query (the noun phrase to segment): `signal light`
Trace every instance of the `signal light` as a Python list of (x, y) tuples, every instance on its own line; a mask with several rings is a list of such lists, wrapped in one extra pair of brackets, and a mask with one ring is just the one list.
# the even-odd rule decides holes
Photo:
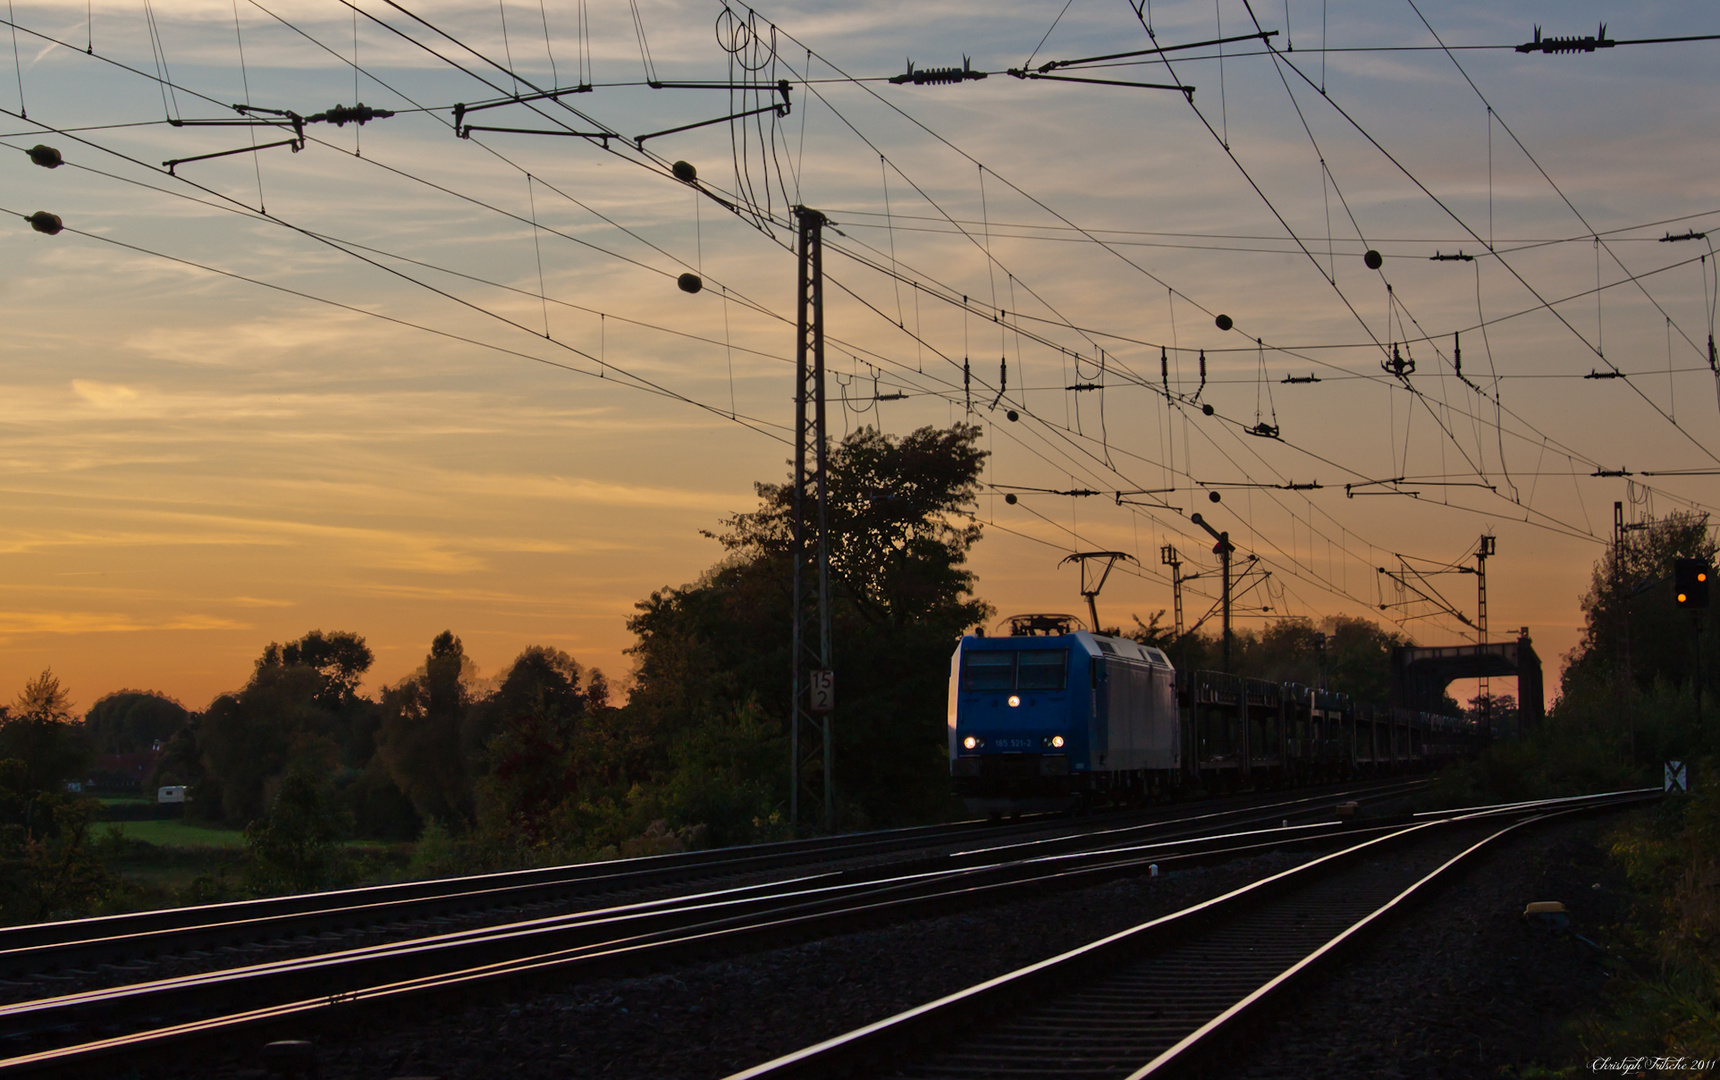
[(1713, 571), (1704, 560), (1690, 558), (1679, 558), (1674, 560), (1674, 592), (1676, 606), (1688, 608), (1705, 608), (1709, 606), (1709, 580)]

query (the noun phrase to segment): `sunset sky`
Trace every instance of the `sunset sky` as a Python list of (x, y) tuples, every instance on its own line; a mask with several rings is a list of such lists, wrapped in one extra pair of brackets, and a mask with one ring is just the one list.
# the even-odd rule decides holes
[[(1474, 640), (1456, 619), (1400, 599), (1378, 567), (1467, 565), (1482, 532), (1498, 536), (1488, 575), (1492, 636), (1529, 626), (1554, 691), (1559, 658), (1578, 642), (1581, 596), (1622, 500), (1632, 520), (1720, 502), (1720, 391), (1710, 361), (1716, 274), (1706, 231), (1720, 224), (1717, 41), (1631, 45), (1637, 39), (1720, 33), (1708, 4), (1164, 2), (792, 3), (757, 10), (669, 0), (473, 4), (372, 0), (166, 0), (93, 6), (14, 0), (15, 60), (0, 81), (0, 285), (0, 698), (51, 665), (82, 709), (120, 687), (158, 689), (195, 708), (243, 683), (263, 646), (318, 628), (362, 633), (378, 654), (369, 690), (409, 675), (438, 631), (453, 629), (486, 676), (531, 644), (553, 645), (625, 682), (628, 613), (651, 590), (694, 581), (722, 552), (701, 534), (787, 472), (792, 428), (795, 263), (789, 204), (824, 210), (832, 434), (870, 423), (895, 433), (972, 416), (991, 450), (974, 569), (998, 613), (1082, 610), (1071, 550), (1130, 551), (1098, 601), (1107, 623), (1171, 607), (1161, 545), (1176, 544), (1189, 571), (1215, 569), (1199, 510), (1271, 573), (1241, 601), (1250, 627), (1279, 615), (1396, 617), (1420, 644)], [(168, 123), (237, 118), (233, 103), (310, 115), (355, 100), (396, 114), (358, 126), (309, 123), (305, 142), (161, 168), (163, 162), (283, 140), (291, 130)], [(1066, 77), (1187, 85), (1195, 92), (1010, 77), (1007, 69), (1257, 33), (1274, 36), (1051, 70)], [(592, 91), (466, 114), (474, 125), (619, 133), (613, 140), (453, 130), (453, 106), (586, 82)], [(779, 101), (766, 91), (649, 88), (644, 81), (790, 83), (791, 112), (629, 141)], [(1560, 56), (1513, 51), (1533, 36), (1593, 35), (1602, 21), (1617, 47)], [(905, 69), (962, 65), (990, 77), (925, 87), (887, 82)], [(1431, 579), (1473, 618), (1474, 577)], [(1187, 585), (1190, 622), (1208, 610), (1216, 580)], [(668, 174), (677, 159), (696, 164), (705, 196)], [(44, 236), (21, 218), (44, 209), (67, 228)], [(67, 162), (46, 170), (22, 152), (42, 142)]]

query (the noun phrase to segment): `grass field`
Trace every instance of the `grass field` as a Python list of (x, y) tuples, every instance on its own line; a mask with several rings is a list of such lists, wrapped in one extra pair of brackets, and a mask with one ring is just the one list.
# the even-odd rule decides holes
[(243, 834), (239, 830), (190, 824), (179, 820), (151, 820), (102, 823), (97, 826), (97, 835), (109, 825), (122, 831), (129, 838), (160, 846), (238, 848), (243, 846)]

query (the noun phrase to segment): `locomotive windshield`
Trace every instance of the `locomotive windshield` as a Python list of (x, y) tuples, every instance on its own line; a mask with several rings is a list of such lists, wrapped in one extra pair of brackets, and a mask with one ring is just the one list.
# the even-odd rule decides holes
[(1066, 651), (1036, 650), (1020, 652), (1017, 671), (1017, 688), (1024, 690), (1054, 691), (1063, 689), (1065, 684)]
[(963, 652), (963, 686), (969, 690), (1008, 690), (1013, 688), (1014, 676), (1014, 654), (1010, 652)]
[(1011, 690), (1054, 691), (1065, 689), (1067, 653), (1061, 650), (1024, 650), (1020, 651), (976, 651), (963, 653), (962, 683), (964, 690), (982, 690), (1005, 691)]

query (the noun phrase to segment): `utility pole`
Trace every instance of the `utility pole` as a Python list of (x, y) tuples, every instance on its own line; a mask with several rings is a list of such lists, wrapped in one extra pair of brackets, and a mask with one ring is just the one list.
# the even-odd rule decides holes
[(1180, 575), (1181, 560), (1174, 545), (1166, 544), (1161, 548), (1161, 563), (1171, 568), (1173, 591), (1173, 625), (1175, 637), (1181, 639), (1184, 629), (1184, 612), (1181, 586), (1185, 579)]
[[(1627, 744), (1631, 768), (1635, 768), (1634, 726), (1630, 637), (1630, 604), (1628, 596), (1626, 602), (1622, 604), (1624, 677), (1621, 686), (1621, 708), (1627, 723)], [(1614, 567), (1613, 581), (1616, 588), (1622, 588), (1625, 578), (1623, 545), (1626, 528), (1622, 501), (1614, 501), (1613, 555)]]
[[(1477, 554), (1478, 599), (1477, 608), (1477, 624), (1478, 644), (1484, 650), (1488, 642), (1488, 621), (1485, 564), (1487, 558), (1496, 552), (1496, 537), (1484, 534), (1480, 538)], [(1483, 721), (1490, 739), (1492, 705), (1489, 676), (1483, 674), (1479, 681), (1479, 691), (1482, 701)]]
[(1222, 650), (1223, 666), (1227, 674), (1231, 669), (1231, 648), (1232, 642), (1231, 619), (1231, 557), (1235, 549), (1228, 539), (1228, 532), (1214, 530), (1199, 513), (1193, 513), (1189, 520), (1205, 530), (1217, 540), (1213, 552), (1220, 557), (1222, 580), (1221, 598), (1222, 612)]
[[(803, 207), (794, 207), (798, 225), (797, 364), (794, 514), (790, 820), (797, 832), (800, 827), (800, 799), (803, 787), (814, 796), (814, 786), (807, 783), (807, 766), (820, 763), (824, 830), (835, 831), (832, 722), (834, 699), (829, 606), (829, 560), (827, 498), (827, 448), (822, 278), (822, 228), (826, 220), (820, 212)], [(806, 730), (817, 747), (803, 754), (802, 730)]]
[(1215, 546), (1215, 553), (1219, 554), (1221, 559), (1222, 587), (1222, 653), (1224, 670), (1229, 674), (1232, 670), (1231, 658), (1232, 648), (1231, 605), (1231, 563), (1230, 556), (1233, 549), (1228, 540), (1228, 531), (1219, 533), (1218, 542)]

